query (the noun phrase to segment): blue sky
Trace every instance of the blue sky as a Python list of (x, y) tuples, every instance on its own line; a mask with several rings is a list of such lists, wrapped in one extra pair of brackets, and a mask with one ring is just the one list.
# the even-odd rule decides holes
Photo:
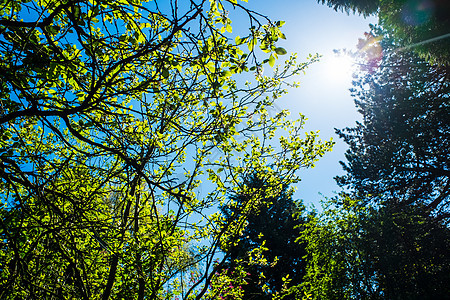
[(318, 208), (318, 202), (323, 197), (319, 193), (329, 197), (333, 196), (335, 191), (340, 191), (332, 177), (343, 173), (339, 161), (344, 159), (344, 153), (347, 147), (334, 133), (334, 128), (340, 128), (351, 126), (360, 118), (353, 101), (348, 90), (351, 85), (351, 75), (345, 70), (336, 70), (331, 67), (334, 55), (332, 49), (355, 49), (359, 38), (363, 37), (364, 32), (369, 31), (369, 23), (377, 23), (375, 17), (365, 19), (361, 16), (349, 15), (334, 10), (313, 0), (281, 0), (277, 1), (259, 0), (249, 0), (247, 7), (266, 15), (273, 20), (282, 20), (287, 22), (282, 29), (288, 39), (279, 45), (291, 52), (298, 53), (299, 61), (303, 61), (309, 53), (318, 53), (323, 55), (322, 60), (309, 68), (304, 75), (298, 79), (301, 84), (300, 88), (290, 90), (288, 95), (284, 96), (277, 105), (281, 108), (290, 110), (292, 117), (297, 117), (299, 112), (305, 114), (308, 119), (305, 130), (320, 130), (320, 135), (324, 140), (333, 137), (336, 143), (332, 153), (329, 153), (319, 161), (314, 169), (300, 171), (300, 176), (302, 180), (297, 186), (296, 199), (303, 199), (305, 204), (313, 204)]

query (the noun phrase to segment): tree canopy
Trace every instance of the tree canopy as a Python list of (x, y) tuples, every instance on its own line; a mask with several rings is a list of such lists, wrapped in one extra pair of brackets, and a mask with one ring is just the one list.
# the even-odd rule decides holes
[[(305, 246), (294, 242), (301, 232), (306, 221), (305, 208), (300, 201), (292, 200), (293, 191), (286, 186), (278, 186), (268, 181), (263, 174), (254, 173), (243, 180), (246, 187), (246, 193), (231, 195), (232, 202), (222, 208), (226, 221), (242, 211), (241, 206), (254, 205), (246, 217), (247, 224), (241, 233), (235, 236), (223, 248), (227, 260), (222, 267), (230, 274), (235, 273), (237, 268), (241, 267), (245, 274), (245, 282), (242, 286), (244, 299), (271, 299), (275, 294), (283, 299), (298, 299), (300, 294), (296, 293), (295, 287), (300, 284), (305, 273), (306, 264), (304, 259), (305, 251)], [(253, 256), (256, 251), (260, 251), (263, 259), (258, 262)], [(258, 201), (251, 201), (254, 196)]]
[[(65, 298), (88, 299), (129, 298), (171, 299), (176, 296), (186, 299), (207, 297), (217, 276), (213, 263), (220, 243), (235, 230), (241, 230), (234, 220), (224, 227), (220, 214), (211, 212), (212, 208), (226, 204), (226, 193), (239, 190), (241, 183), (238, 175), (252, 171), (264, 172), (270, 178), (281, 176), (280, 185), (297, 181), (295, 173), (300, 167), (309, 167), (332, 146), (332, 142), (320, 142), (314, 132), (301, 137), (302, 116), (299, 123), (285, 120), (287, 112), (273, 110), (273, 101), (285, 93), (284, 80), (304, 70), (316, 57), (304, 63), (296, 63), (295, 56), (288, 57), (284, 65), (275, 67), (275, 59), (287, 52), (275, 44), (284, 35), (280, 29), (284, 22), (271, 20), (245, 8), (244, 3), (234, 1), (170, 1), (110, 0), (14, 1), (0, 4), (0, 199), (1, 203), (0, 254), (0, 298), (11, 299), (32, 297), (56, 299)], [(235, 9), (248, 15), (249, 31), (231, 39), (231, 18)], [(263, 66), (274, 66), (274, 76), (264, 75)], [(290, 133), (289, 137), (274, 138), (277, 129)], [(262, 59), (256, 55), (256, 48), (262, 51)]]
[[(298, 170), (311, 167), (333, 146), (332, 141), (320, 141), (317, 132), (302, 133), (305, 117), (289, 120), (287, 111), (276, 109), (275, 103), (289, 88), (298, 86), (291, 77), (302, 72), (318, 58), (314, 55), (299, 64), (294, 54), (279, 62), (288, 52), (281, 46), (283, 21), (274, 21), (246, 7), (245, 1), (227, 0), (152, 1), (148, 0), (13, 0), (0, 4), (0, 299), (249, 299), (253, 297), (279, 299), (311, 298), (316, 299), (435, 299), (447, 297), (450, 267), (448, 216), (449, 194), (449, 110), (450, 84), (448, 67), (433, 64), (448, 59), (445, 39), (428, 40), (448, 25), (447, 3), (432, 1), (422, 22), (413, 1), (326, 1), (336, 9), (367, 14), (378, 12), (388, 31), (375, 28), (360, 42), (358, 54), (363, 70), (355, 79), (352, 92), (364, 120), (354, 127), (336, 131), (350, 146), (346, 154), (345, 175), (336, 179), (349, 193), (330, 200), (322, 213), (306, 215), (302, 202), (292, 200), (291, 185), (299, 181)], [(232, 25), (235, 16), (246, 17), (248, 28), (239, 32)], [(412, 44), (421, 56), (410, 52)]]
[[(449, 151), (450, 147), (448, 117), (450, 113), (450, 83), (448, 69), (431, 65), (411, 52), (395, 51), (395, 46), (387, 36), (378, 42), (383, 54), (377, 65), (371, 65), (356, 78), (352, 92), (363, 121), (352, 128), (346, 128), (337, 132), (349, 146), (346, 156), (347, 162), (342, 163), (347, 174), (338, 178), (338, 182), (341, 186), (350, 187), (357, 191), (357, 197), (375, 200), (378, 204), (386, 200), (425, 204), (432, 212), (448, 216), (450, 185)], [(366, 61), (362, 59), (361, 64), (365, 67)]]
[(367, 16), (372, 15), (377, 13), (379, 6), (379, 0), (317, 0), (318, 3), (325, 4), (329, 7), (332, 7), (335, 11), (339, 10), (348, 13), (358, 13), (364, 15), (362, 16)]
[(450, 65), (450, 33), (448, 29), (450, 28), (450, 2), (446, 1), (434, 0), (425, 1), (413, 0), (408, 1), (404, 0), (317, 0), (318, 3), (324, 4), (336, 10), (361, 14), (365, 16), (373, 15), (377, 14), (379, 18), (379, 24), (386, 29), (391, 31), (396, 39), (401, 42), (398, 49), (402, 51), (407, 50), (413, 50), (432, 64), (437, 64)]
[(450, 270), (450, 229), (440, 221), (430, 216), (426, 208), (417, 205), (407, 206), (390, 204), (380, 207), (368, 206), (362, 201), (355, 200), (344, 195), (326, 202), (323, 212), (308, 224), (300, 240), (307, 245), (307, 273), (302, 284), (305, 293), (312, 299), (447, 299), (450, 291), (448, 285)]
[(349, 146), (346, 155), (346, 162), (342, 162), (346, 175), (336, 177), (339, 184), (345, 188), (343, 193), (324, 202), (323, 211), (308, 223), (299, 240), (307, 245), (307, 271), (302, 284), (303, 292), (313, 299), (447, 299), (450, 292), (448, 286), (450, 270), (450, 231), (448, 226), (449, 184), (449, 99), (450, 95), (448, 69), (430, 64), (411, 51), (397, 51), (396, 41), (389, 38), (389, 33), (373, 26), (373, 32), (361, 39), (355, 56), (359, 58), (360, 72), (355, 75), (352, 93), (363, 120), (354, 127), (336, 131)]

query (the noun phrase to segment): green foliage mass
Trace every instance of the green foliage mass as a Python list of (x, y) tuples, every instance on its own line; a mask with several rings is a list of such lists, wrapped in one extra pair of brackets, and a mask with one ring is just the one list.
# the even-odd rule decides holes
[(450, 2), (438, 0), (421, 1), (417, 0), (319, 0), (316, 2), (328, 5), (336, 10), (361, 14), (365, 16), (373, 15), (377, 14), (379, 18), (379, 24), (393, 33), (394, 37), (401, 43), (398, 49), (405, 50), (413, 50), (429, 62), (433, 64), (450, 65)]
[[(342, 164), (348, 174), (338, 177), (339, 185), (353, 188), (361, 199), (370, 199), (378, 203), (383, 203), (384, 199), (407, 203), (425, 204), (430, 210), (447, 216), (450, 191), (449, 152), (450, 142), (448, 117), (450, 113), (450, 79), (448, 69), (431, 65), (413, 53), (395, 51), (395, 45), (385, 34), (385, 39), (379, 41), (384, 54), (377, 66), (372, 66), (367, 70), (360, 72), (354, 82), (352, 93), (355, 98), (355, 102), (364, 121), (351, 128), (336, 131), (349, 146), (346, 156), (347, 162)], [(361, 60), (362, 65), (368, 62)]]
[(332, 8), (336, 11), (340, 10), (347, 13), (358, 13), (364, 16), (368, 16), (377, 13), (379, 6), (379, 0), (317, 0), (318, 3), (327, 5), (327, 6)]
[(450, 264), (449, 193), (450, 181), (449, 164), (449, 115), (450, 85), (448, 69), (430, 64), (410, 51), (396, 51), (398, 44), (378, 28), (373, 28), (374, 32), (361, 41), (357, 54), (361, 70), (354, 79), (352, 93), (363, 120), (354, 127), (336, 131), (349, 146), (343, 166), (347, 174), (337, 177), (338, 183), (347, 189), (347, 193), (326, 201), (322, 213), (308, 223), (299, 241), (307, 244), (307, 271), (302, 284), (306, 299), (449, 299)]
[[(0, 5), (0, 299), (175, 299), (199, 299), (215, 293), (221, 278), (213, 262), (220, 245), (241, 228), (233, 222), (224, 227), (222, 214), (210, 212), (228, 201), (225, 195), (237, 190), (241, 183), (239, 176), (256, 171), (266, 174), (268, 181), (281, 176), (283, 185), (297, 181), (296, 172), (299, 168), (313, 166), (316, 160), (331, 148), (332, 143), (319, 141), (315, 132), (302, 137), (303, 116), (298, 123), (286, 120), (287, 111), (274, 111), (273, 102), (285, 92), (286, 79), (303, 71), (315, 58), (297, 64), (294, 54), (281, 66), (275, 66), (275, 60), (287, 52), (276, 43), (285, 36), (281, 31), (282, 21), (273, 22), (246, 8), (244, 3), (233, 1), (212, 1), (70, 0), (11, 0)], [(249, 19), (249, 31), (231, 39), (231, 17), (234, 11), (243, 12)], [(274, 76), (264, 74), (263, 66), (273, 66)], [(257, 49), (263, 52), (262, 58), (256, 55)]]
[(300, 240), (307, 243), (307, 273), (304, 280), (303, 287), (308, 299), (447, 299), (450, 291), (447, 283), (450, 279), (450, 254), (448, 250), (450, 243), (450, 230), (446, 225), (428, 214), (426, 208), (419, 206), (387, 205), (382, 207), (370, 207), (345, 195), (327, 202), (322, 213), (313, 221), (309, 223)]
[[(274, 295), (285, 299), (298, 299), (295, 288), (300, 284), (305, 273), (306, 264), (303, 258), (306, 253), (304, 244), (295, 243), (306, 221), (304, 206), (300, 202), (292, 199), (292, 191), (286, 186), (282, 186), (279, 178), (277, 182), (267, 182), (264, 174), (253, 174), (244, 179), (242, 191), (232, 196), (232, 202), (226, 206), (222, 207), (226, 223), (231, 219), (236, 218), (243, 211), (242, 207), (251, 206), (245, 217), (247, 223), (242, 232), (235, 236), (230, 236), (230, 241), (223, 248), (227, 260), (222, 267), (231, 277), (239, 267), (245, 272), (244, 277), (245, 282), (241, 287), (243, 291), (244, 299), (273, 299)], [(264, 260), (256, 261), (253, 256), (255, 251), (260, 251)]]

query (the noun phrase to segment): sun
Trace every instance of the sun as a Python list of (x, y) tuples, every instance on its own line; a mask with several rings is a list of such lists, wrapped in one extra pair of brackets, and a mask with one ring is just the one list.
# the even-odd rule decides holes
[(352, 79), (352, 74), (354, 70), (354, 63), (350, 56), (344, 55), (338, 55), (334, 53), (329, 54), (324, 56), (321, 62), (322, 62), (323, 72), (325, 73), (324, 76), (327, 80), (331, 82), (342, 83), (350, 84)]

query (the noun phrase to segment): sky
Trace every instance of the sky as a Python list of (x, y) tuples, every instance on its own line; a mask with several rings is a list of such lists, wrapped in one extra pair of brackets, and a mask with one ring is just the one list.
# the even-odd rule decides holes
[(355, 125), (356, 120), (360, 119), (349, 91), (351, 84), (351, 73), (343, 66), (336, 66), (333, 49), (342, 49), (355, 50), (359, 38), (363, 38), (364, 32), (369, 32), (369, 23), (374, 24), (378, 21), (375, 17), (365, 18), (361, 16), (337, 12), (325, 5), (318, 4), (316, 0), (281, 0), (277, 1), (261, 0), (248, 0), (248, 7), (273, 19), (287, 21), (282, 30), (288, 39), (279, 44), (289, 52), (297, 53), (299, 62), (304, 61), (309, 53), (318, 53), (323, 55), (321, 61), (308, 68), (305, 75), (300, 76), (296, 81), (300, 81), (300, 87), (289, 91), (276, 105), (281, 109), (288, 109), (291, 113), (291, 117), (296, 118), (300, 112), (308, 118), (304, 131), (320, 130), (320, 136), (324, 141), (332, 137), (336, 144), (332, 152), (327, 154), (319, 160), (314, 169), (302, 170), (299, 174), (302, 180), (296, 187), (295, 199), (302, 199), (307, 206), (313, 204), (316, 208), (320, 208), (319, 200), (328, 197), (334, 196), (340, 189), (335, 183), (333, 176), (344, 174), (339, 161), (345, 160), (344, 153), (347, 148), (346, 144), (334, 133), (334, 128), (342, 128)]
[[(279, 40), (278, 46), (284, 47), (289, 53), (298, 53), (298, 62), (306, 61), (307, 55), (318, 53), (323, 56), (320, 62), (314, 64), (307, 69), (306, 74), (294, 79), (302, 85), (296, 89), (290, 89), (288, 94), (284, 96), (277, 103), (275, 109), (288, 109), (291, 113), (291, 117), (297, 119), (300, 112), (308, 118), (304, 131), (315, 131), (319, 130), (321, 139), (326, 140), (332, 138), (336, 143), (332, 152), (327, 154), (318, 161), (314, 169), (301, 170), (299, 174), (302, 181), (294, 187), (298, 190), (293, 197), (303, 200), (305, 204), (313, 204), (319, 209), (319, 200), (325, 197), (331, 197), (340, 189), (335, 183), (334, 176), (343, 174), (342, 168), (338, 161), (345, 160), (344, 153), (347, 147), (334, 132), (334, 128), (342, 128), (354, 125), (356, 120), (360, 119), (349, 91), (351, 84), (351, 73), (344, 67), (339, 68), (333, 67), (333, 49), (355, 49), (359, 38), (363, 38), (364, 32), (369, 31), (369, 23), (376, 23), (376, 17), (366, 18), (335, 11), (325, 5), (318, 4), (316, 0), (248, 0), (248, 3), (241, 3), (246, 7), (266, 16), (275, 21), (281, 20), (286, 22), (282, 29), (286, 36), (287, 40)], [(232, 18), (233, 34), (237, 31), (248, 35), (248, 24), (245, 19)]]

